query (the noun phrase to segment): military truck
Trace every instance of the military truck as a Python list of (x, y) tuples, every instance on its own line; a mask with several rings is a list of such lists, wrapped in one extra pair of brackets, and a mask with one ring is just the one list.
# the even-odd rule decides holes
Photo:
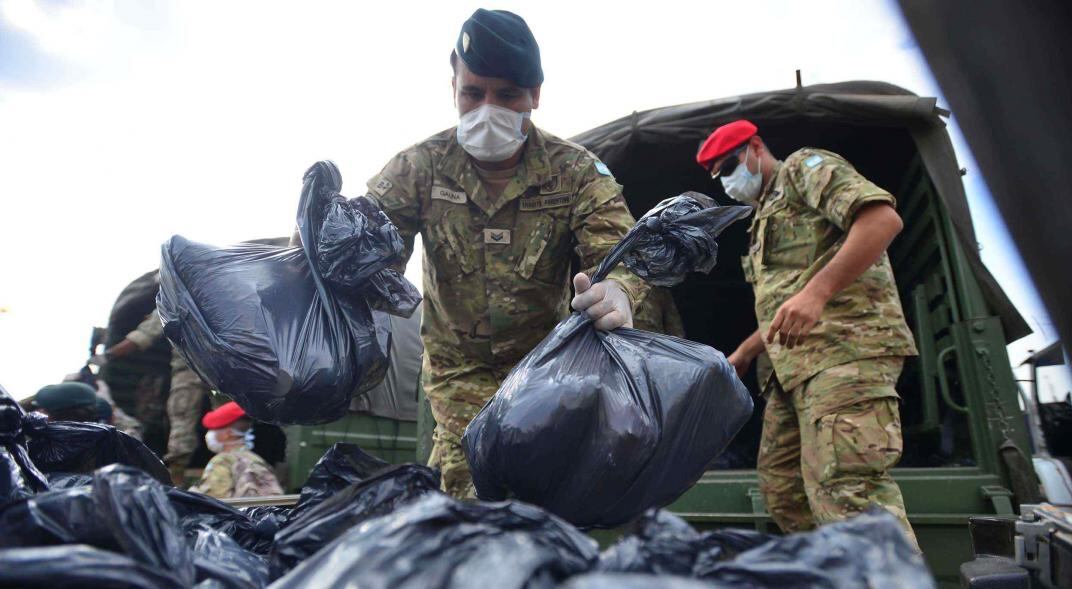
[[(1029, 456), (1029, 443), (1005, 344), (1029, 333), (1029, 329), (981, 262), (958, 166), (944, 122), (949, 113), (937, 107), (935, 98), (919, 97), (899, 87), (877, 82), (850, 82), (767, 92), (637, 112), (572, 138), (598, 155), (613, 171), (635, 216), (639, 216), (663, 198), (689, 190), (701, 191), (728, 205), (721, 187), (693, 162), (698, 145), (714, 127), (742, 117), (754, 121), (775, 156), (784, 157), (802, 146), (820, 147), (842, 154), (870, 179), (895, 195), (905, 228), (888, 250), (906, 314), (921, 354), (908, 362), (898, 384), (905, 441), (904, 457), (893, 473), (903, 490), (907, 509), (930, 567), (942, 584), (957, 582), (959, 564), (972, 558), (967, 529), (969, 515), (1013, 513), (1018, 503), (1034, 503), (1041, 499)], [(689, 338), (728, 352), (755, 329), (754, 299), (739, 262), (748, 245), (746, 223), (739, 223), (721, 236), (718, 266), (709, 275), (695, 275), (672, 290)], [(757, 398), (756, 413), (731, 446), (699, 483), (669, 508), (699, 527), (738, 526), (773, 527), (758, 490), (755, 464), (763, 402)], [(430, 434), (431, 422), (423, 412), (416, 424), (355, 413), (333, 425), (291, 429), (290, 435), (292, 481), (298, 479), (333, 441), (356, 441), (392, 460), (411, 457)], [(758, 391), (754, 372), (744, 379), (753, 393)]]

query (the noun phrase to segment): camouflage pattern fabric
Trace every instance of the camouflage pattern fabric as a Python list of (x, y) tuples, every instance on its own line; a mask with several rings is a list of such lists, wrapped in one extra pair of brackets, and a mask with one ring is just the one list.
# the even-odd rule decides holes
[(685, 332), (682, 320), (672, 296), (670, 289), (663, 287), (650, 287), (647, 295), (638, 305), (633, 318), (633, 327), (641, 330), (668, 335), (685, 339)]
[(789, 533), (813, 529), (816, 525), (842, 520), (862, 512), (872, 503), (882, 506), (899, 519), (913, 543), (915, 537), (907, 518), (901, 492), (889, 472), (901, 456), (903, 444), (897, 394), (894, 388), (903, 364), (902, 357), (884, 357), (856, 361), (821, 371), (802, 385), (788, 391), (774, 386), (766, 407), (757, 467), (761, 490), (769, 513), (783, 531)]
[(441, 490), (451, 496), (460, 499), (473, 500), (477, 498), (476, 493), (469, 470), (469, 466), (461, 444), (461, 438), (451, 433), (445, 428), (437, 426), (433, 433), (433, 447), (428, 463), (429, 467), (437, 469), (441, 472)]
[[(533, 127), (515, 176), (496, 199), (483, 185), (467, 153), (457, 144), (454, 128), (442, 132), (398, 154), (368, 184), (370, 198), (377, 200), (402, 234), (410, 254), (415, 234), (421, 233), (424, 250), (422, 337), (425, 347), (425, 390), (440, 428), (444, 430), (435, 439), (460, 438), (468, 422), (495, 391), (506, 373), (568, 314), (571, 294), (569, 270), (571, 254), (579, 256), (582, 268), (590, 272), (635, 222), (610, 171), (589, 151)], [(621, 284), (635, 307), (647, 288), (623, 267), (609, 276)], [(440, 448), (436, 456), (449, 456), (450, 448)]]
[[(166, 402), (166, 409), (169, 426), (167, 448), (163, 461), (170, 466), (174, 466), (177, 473), (184, 469), (199, 443), (198, 424), (202, 416), (202, 401), (206, 394), (210, 394), (209, 388), (186, 363), (177, 350), (172, 348), (170, 392)], [(143, 350), (147, 349), (164, 336), (162, 323), (155, 309), (135, 330), (125, 336)]]
[[(863, 205), (873, 203), (896, 204), (893, 196), (864, 178), (845, 160), (832, 152), (804, 147), (778, 164), (773, 179), (763, 192), (750, 228), (751, 242), (749, 253), (743, 260), (746, 278), (754, 287), (757, 318), (761, 332), (765, 334), (779, 307), (804, 287), (811, 278), (831, 260), (840, 248), (856, 213)], [(905, 320), (888, 256), (883, 252), (881, 258), (852, 283), (829, 301), (817, 326), (791, 351), (776, 342), (766, 348), (777, 376), (785, 390), (794, 389), (813, 375), (834, 366), (861, 359), (886, 356), (912, 356), (918, 354)]]
[(203, 401), (211, 392), (196, 374), (184, 364), (183, 370), (172, 373), (171, 388), (167, 402), (167, 412), (170, 426), (168, 440), (167, 452), (163, 459), (165, 463), (185, 467), (199, 444), (198, 424), (202, 416)]
[(272, 470), (263, 458), (244, 448), (223, 451), (213, 457), (206, 466), (202, 478), (190, 490), (218, 498), (257, 497), (282, 494), (282, 489)]

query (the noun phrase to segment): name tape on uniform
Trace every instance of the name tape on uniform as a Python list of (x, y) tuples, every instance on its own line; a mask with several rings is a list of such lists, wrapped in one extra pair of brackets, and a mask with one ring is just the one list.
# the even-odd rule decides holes
[(575, 194), (562, 193), (564, 194), (542, 195), (523, 198), (520, 201), (520, 211), (530, 211), (571, 205), (575, 198)]
[(462, 204), (467, 202), (467, 196), (465, 192), (451, 190), (443, 187), (433, 186), (432, 191), (431, 198), (435, 200), (441, 200), (456, 204)]
[(484, 244), (507, 245), (511, 243), (511, 230), (503, 229), (484, 229)]

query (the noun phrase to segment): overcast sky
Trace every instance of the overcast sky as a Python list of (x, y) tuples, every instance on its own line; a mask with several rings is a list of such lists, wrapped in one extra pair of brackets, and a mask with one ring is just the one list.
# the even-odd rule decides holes
[[(293, 225), (302, 172), (315, 160), (332, 159), (341, 167), (346, 194), (361, 194), (366, 181), (397, 151), (455, 123), (448, 57), (461, 24), (480, 4), (469, 2), (253, 2), (137, 0), (64, 1), (0, 0), (0, 382), (17, 397), (26, 396), (83, 365), (92, 326), (105, 324), (116, 295), (132, 279), (159, 264), (159, 245), (173, 234), (219, 244), (287, 234)], [(541, 46), (546, 80), (533, 121), (557, 135), (569, 136), (642, 109), (793, 86), (795, 69), (802, 69), (805, 84), (862, 79), (888, 81), (923, 95), (938, 95), (937, 88), (894, 3), (879, 0), (732, 2), (502, 2), (484, 7), (510, 9), (526, 18)], [(1026, 351), (1056, 338), (954, 122), (950, 127), (962, 166), (983, 258), (1037, 333), (1009, 347), (1014, 364), (1022, 360)], [(1042, 388), (1063, 394), (1069, 388), (1064, 372), (1047, 371)], [(419, 257), (415, 255), (407, 274), (419, 285)]]

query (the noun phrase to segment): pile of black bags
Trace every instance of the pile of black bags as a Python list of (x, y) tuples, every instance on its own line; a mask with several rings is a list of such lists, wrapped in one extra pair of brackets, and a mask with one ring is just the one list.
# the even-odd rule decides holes
[(334, 163), (319, 162), (306, 171), (297, 219), (302, 247), (281, 247), (250, 243), (218, 248), (174, 236), (162, 248), (158, 310), (168, 339), (203, 380), (235, 401), (257, 420), (279, 424), (317, 424), (334, 420), (346, 410), (353, 395), (371, 389), (385, 377), (391, 337), (388, 313), (409, 317), (420, 302), (419, 292), (393, 267), (399, 263), (405, 246), (395, 227), (373, 201), (364, 197), (348, 200), (340, 195), (341, 177)]
[[(749, 393), (723, 355), (709, 346), (664, 335), (623, 328), (610, 332), (596, 330), (586, 314), (576, 312), (562, 322), (513, 369), (495, 395), (468, 426), (462, 441), (479, 498), (486, 500), (520, 499), (543, 507), (576, 525), (608, 527), (625, 523), (647, 509), (670, 504), (701, 477), (706, 468), (729, 443), (750, 416), (753, 406)], [(749, 214), (750, 206), (718, 207), (707, 197), (695, 192), (665, 200), (645, 215), (609, 253), (591, 280), (601, 282), (620, 261), (646, 281), (666, 287), (681, 282), (690, 271), (708, 271), (716, 264), (716, 237), (725, 227)]]
[[(879, 510), (814, 532), (779, 538), (744, 530), (719, 530), (700, 533), (670, 513), (648, 512), (634, 522), (632, 530), (600, 555), (595, 541), (568, 522), (538, 507), (520, 502), (459, 502), (440, 493), (438, 473), (419, 464), (389, 465), (349, 444), (336, 444), (314, 467), (295, 506), (270, 506), (238, 509), (210, 497), (174, 488), (133, 464), (112, 464), (88, 473), (64, 473), (36, 466), (27, 445), (40, 444), (78, 424), (55, 423), (44, 429), (36, 414), (27, 414), (0, 388), (0, 472), (6, 485), (0, 501), (0, 587), (172, 589), (246, 589), (306, 587), (434, 588), (520, 588), (703, 587), (934, 587), (932, 578), (891, 515)], [(70, 451), (79, 456), (116, 456), (131, 463), (143, 458), (133, 439), (117, 453), (112, 436), (85, 436), (77, 427), (75, 440), (90, 444)]]

